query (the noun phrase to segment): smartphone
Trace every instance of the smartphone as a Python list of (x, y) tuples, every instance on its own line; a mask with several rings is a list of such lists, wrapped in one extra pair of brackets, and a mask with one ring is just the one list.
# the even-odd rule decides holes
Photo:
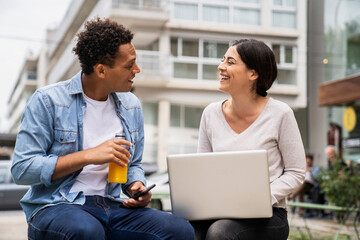
[(133, 199), (138, 200), (139, 197), (144, 195), (148, 192), (157, 185), (155, 184), (153, 184), (148, 187), (142, 192), (138, 193), (132, 197)]

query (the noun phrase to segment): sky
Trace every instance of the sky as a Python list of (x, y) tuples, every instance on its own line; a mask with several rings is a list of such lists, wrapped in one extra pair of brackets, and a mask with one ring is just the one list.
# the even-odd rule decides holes
[(1, 75), (0, 82), (0, 131), (2, 128), (2, 120), (6, 113), (7, 109), (7, 103), (11, 93), (18, 78), (26, 56), (31, 53), (37, 56), (46, 36), (46, 29), (51, 29), (56, 27), (62, 20), (72, 0), (0, 0), (0, 71)]

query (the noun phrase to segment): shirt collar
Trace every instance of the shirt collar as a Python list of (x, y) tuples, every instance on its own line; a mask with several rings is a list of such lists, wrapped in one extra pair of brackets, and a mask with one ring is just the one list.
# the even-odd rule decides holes
[[(82, 71), (80, 71), (71, 79), (70, 90), (70, 94), (77, 94), (84, 93), (82, 85), (81, 77), (82, 73)], [(116, 93), (112, 93), (110, 94), (114, 99), (116, 101), (114, 101), (117, 106), (118, 107), (119, 107), (121, 103), (121, 99), (119, 97)]]
[(70, 89), (70, 94), (76, 94), (83, 93), (82, 81), (81, 80), (82, 71), (78, 72), (71, 80)]

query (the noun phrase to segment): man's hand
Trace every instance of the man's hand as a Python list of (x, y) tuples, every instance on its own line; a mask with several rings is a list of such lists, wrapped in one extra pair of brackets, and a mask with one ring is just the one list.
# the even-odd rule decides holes
[(54, 172), (52, 176), (52, 181), (53, 181), (78, 170), (89, 164), (103, 164), (113, 162), (121, 166), (126, 167), (129, 161), (130, 154), (124, 145), (129, 147), (133, 144), (125, 140), (121, 139), (112, 139), (104, 142), (96, 147), (62, 156), (58, 157), (57, 163)]
[(88, 164), (102, 164), (110, 162), (113, 162), (123, 167), (127, 166), (128, 162), (129, 162), (128, 158), (132, 157), (131, 156), (127, 149), (123, 145), (131, 147), (129, 146), (133, 145), (129, 142), (125, 140), (121, 139), (112, 139), (114, 140), (109, 140), (93, 148), (85, 150), (85, 158), (88, 160)]
[[(152, 194), (150, 190), (149, 192), (144, 195), (139, 197), (138, 200), (136, 200), (132, 198), (124, 200), (123, 203), (125, 207), (133, 208), (144, 207), (151, 201), (151, 198)], [(128, 186), (127, 191), (131, 196), (133, 196), (138, 193), (142, 192), (146, 190), (146, 188), (142, 183), (142, 182), (137, 181)]]

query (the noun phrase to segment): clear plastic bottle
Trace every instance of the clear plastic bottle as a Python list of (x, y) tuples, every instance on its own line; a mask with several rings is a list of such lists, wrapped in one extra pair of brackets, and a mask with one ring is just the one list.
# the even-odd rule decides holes
[[(127, 181), (127, 170), (128, 166), (124, 167), (112, 162), (109, 163), (108, 182), (119, 183), (126, 183)], [(114, 139), (124, 139), (125, 141), (125, 134), (123, 133), (116, 133)]]

